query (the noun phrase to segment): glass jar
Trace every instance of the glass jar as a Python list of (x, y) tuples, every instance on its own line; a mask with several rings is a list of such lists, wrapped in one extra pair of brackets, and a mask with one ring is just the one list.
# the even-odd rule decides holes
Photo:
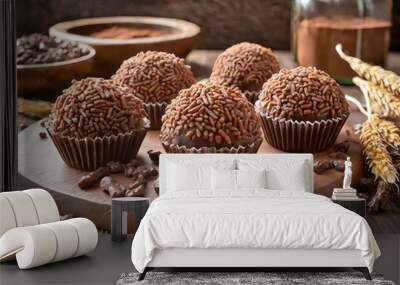
[(392, 0), (293, 0), (292, 9), (292, 51), (296, 61), (302, 66), (314, 66), (327, 72), (341, 84), (351, 84), (351, 79), (355, 74), (348, 65), (336, 53), (335, 48), (336, 44), (341, 43), (345, 52), (350, 55), (355, 56), (369, 63), (384, 66), (386, 61), (389, 48), (392, 4)]

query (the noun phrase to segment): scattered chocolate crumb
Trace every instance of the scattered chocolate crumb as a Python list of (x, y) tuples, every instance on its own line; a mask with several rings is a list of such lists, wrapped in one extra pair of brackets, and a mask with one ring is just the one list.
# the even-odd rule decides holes
[(159, 161), (159, 157), (161, 154), (161, 152), (159, 151), (150, 150), (147, 152), (150, 159), (154, 164), (158, 165)]
[(334, 166), (332, 162), (332, 160), (316, 160), (314, 164), (314, 172), (318, 174), (321, 174), (330, 169), (334, 168)]
[(127, 165), (129, 164), (125, 165), (124, 172), (124, 176), (127, 177), (133, 177), (133, 175), (135, 171), (136, 167), (131, 165)]
[(334, 153), (330, 153), (328, 156), (331, 158), (336, 159), (343, 159), (343, 160), (347, 159), (348, 155), (346, 153), (340, 152), (332, 152)]
[(158, 172), (157, 168), (153, 167), (149, 168), (146, 168), (142, 173), (142, 174), (144, 177), (145, 178), (157, 177), (159, 172)]
[(159, 182), (158, 177), (153, 183), (154, 190), (157, 194), (158, 196), (159, 194)]
[(114, 179), (110, 176), (104, 176), (100, 181), (100, 186), (101, 190), (106, 191), (111, 184), (112, 184), (113, 180)]
[(346, 141), (340, 143), (335, 145), (334, 148), (335, 152), (341, 152), (347, 154), (349, 151), (350, 146), (348, 142)]
[(123, 197), (125, 196), (126, 188), (125, 186), (119, 183), (114, 181), (114, 179), (110, 176), (106, 176), (102, 178), (100, 182), (100, 188), (101, 188), (103, 192), (107, 193), (111, 198), (119, 197)]
[(342, 172), (344, 172), (345, 168), (344, 160), (340, 159), (338, 160), (333, 160), (332, 162), (334, 166), (335, 170)]
[(19, 131), (21, 131), (27, 128), (29, 126), (27, 124), (23, 123), (22, 122), (19, 126)]
[(144, 173), (147, 169), (146, 166), (142, 165), (141, 165), (137, 167), (136, 167), (135, 171), (133, 173), (132, 177), (137, 177), (139, 175), (143, 175), (145, 177)]
[(39, 134), (38, 134), (41, 140), (42, 139), (43, 140), (48, 138), (47, 134), (45, 133), (47, 132), (39, 132)]
[[(117, 197), (133, 197), (144, 196), (146, 180), (151, 179), (158, 178), (158, 171), (157, 167), (153, 167), (147, 168), (142, 160), (138, 158), (134, 158), (126, 164), (119, 162), (111, 162), (107, 163), (107, 166), (101, 167), (92, 172), (81, 177), (81, 179), (78, 185), (82, 189), (86, 189), (95, 185), (98, 184), (101, 190), (106, 193), (112, 198)], [(132, 177), (132, 182), (127, 185), (115, 181), (111, 174), (116, 174), (118, 173), (122, 173), (127, 177)]]
[(120, 162), (116, 162), (112, 161), (107, 163), (107, 166), (112, 174), (121, 173), (124, 171), (124, 164)]
[(40, 126), (43, 128), (47, 127), (46, 126), (47, 120), (43, 120), (41, 121), (40, 122)]
[(131, 189), (128, 189), (125, 194), (126, 197), (143, 197), (145, 194), (145, 189), (144, 185), (140, 185), (135, 188)]
[(135, 178), (134, 182), (128, 184), (128, 190), (134, 189), (138, 187), (139, 186), (143, 185), (144, 186), (146, 182), (144, 176), (142, 174), (138, 174)]
[(95, 185), (100, 182), (101, 179), (106, 176), (110, 174), (110, 171), (108, 167), (100, 167), (94, 171), (81, 177), (80, 182), (79, 180), (78, 186), (83, 190)]
[(338, 171), (343, 172), (345, 168), (344, 164), (344, 160), (340, 159), (322, 159), (324, 160), (319, 160), (315, 161), (314, 166), (314, 172), (318, 174), (322, 174), (326, 171), (330, 169), (334, 169)]
[(136, 167), (142, 165), (143, 163), (143, 161), (142, 160), (138, 158), (133, 158), (135, 159), (131, 159), (127, 164), (127, 165)]

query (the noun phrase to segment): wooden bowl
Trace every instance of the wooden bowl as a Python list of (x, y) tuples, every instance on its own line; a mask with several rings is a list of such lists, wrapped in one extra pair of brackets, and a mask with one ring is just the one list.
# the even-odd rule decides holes
[[(93, 71), (93, 76), (108, 77), (114, 73), (125, 59), (133, 56), (141, 51), (152, 50), (169, 52), (183, 58), (197, 45), (200, 29), (197, 25), (186, 21), (168, 18), (148, 17), (106, 17), (104, 18), (95, 18), (83, 19), (59, 23), (51, 27), (49, 31), (50, 35), (65, 39), (88, 44), (96, 49), (95, 65)], [(160, 35), (128, 39), (102, 38), (94, 37), (92, 34), (114, 26), (125, 27), (136, 29), (151, 29), (159, 32)]]
[(78, 80), (87, 76), (92, 69), (96, 52), (92, 47), (84, 44), (79, 44), (80, 47), (89, 51), (89, 53), (81, 57), (64, 61), (51, 63), (35, 64), (17, 65), (17, 84), (18, 96), (39, 98), (52, 101), (59, 95), (61, 94), (62, 90), (68, 87), (73, 79), (77, 79)]

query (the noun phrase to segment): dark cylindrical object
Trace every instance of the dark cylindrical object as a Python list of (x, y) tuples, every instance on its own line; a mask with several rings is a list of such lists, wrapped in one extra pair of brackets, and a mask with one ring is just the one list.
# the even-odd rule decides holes
[(16, 114), (16, 87), (15, 36), (15, 4), (14, 0), (0, 0), (0, 89), (0, 191), (11, 191), (16, 190), (17, 162), (17, 137)]

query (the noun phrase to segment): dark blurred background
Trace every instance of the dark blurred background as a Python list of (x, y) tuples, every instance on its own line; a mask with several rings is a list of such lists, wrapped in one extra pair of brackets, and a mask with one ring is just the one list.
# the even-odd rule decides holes
[[(290, 49), (290, 22), (291, 0), (22, 0), (16, 1), (17, 17), (17, 34), (20, 35), (35, 32), (47, 33), (50, 26), (61, 21), (90, 17), (109, 16), (160, 16), (177, 18), (189, 20), (201, 26), (202, 30), (200, 48), (211, 49), (223, 49), (237, 42), (246, 41), (256, 42), (274, 49)], [(393, 0), (393, 21), (391, 43), (392, 50), (400, 50), (400, 0)]]

